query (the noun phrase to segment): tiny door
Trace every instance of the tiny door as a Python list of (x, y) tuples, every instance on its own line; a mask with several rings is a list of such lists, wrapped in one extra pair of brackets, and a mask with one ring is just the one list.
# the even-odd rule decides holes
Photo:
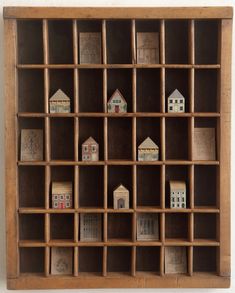
[(119, 106), (117, 105), (115, 105), (115, 113), (119, 113)]
[(120, 209), (124, 208), (125, 202), (124, 203), (124, 199), (121, 198), (118, 200), (117, 207), (118, 205), (118, 209)]

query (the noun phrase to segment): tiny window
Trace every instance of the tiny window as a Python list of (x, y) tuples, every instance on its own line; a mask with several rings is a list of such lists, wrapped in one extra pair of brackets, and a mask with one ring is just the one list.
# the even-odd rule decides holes
[(88, 146), (86, 145), (84, 145), (83, 150), (84, 148), (84, 152), (88, 152)]
[(172, 208), (176, 207), (174, 206), (176, 205), (172, 204)]
[(183, 99), (182, 100), (181, 98), (180, 103), (183, 103)]
[(66, 202), (66, 206), (67, 208), (70, 207), (70, 202)]
[(173, 107), (171, 106), (168, 108), (171, 110), (173, 110)]
[(181, 105), (180, 110), (183, 110), (183, 107)]
[(93, 153), (96, 152), (96, 145), (92, 145), (92, 147), (91, 148)]
[(58, 206), (58, 202), (54, 202), (54, 207), (57, 208)]
[(177, 99), (176, 101), (175, 99), (175, 103), (178, 103)]
[(178, 203), (177, 206), (178, 207), (180, 207)]
[(64, 200), (64, 195), (60, 195), (60, 200)]
[(54, 195), (54, 200), (58, 200), (58, 195)]
[(68, 193), (66, 196), (66, 200), (70, 200), (70, 195)]

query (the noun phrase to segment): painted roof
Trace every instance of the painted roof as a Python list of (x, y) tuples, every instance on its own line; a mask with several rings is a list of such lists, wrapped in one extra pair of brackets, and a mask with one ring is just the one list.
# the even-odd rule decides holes
[(62, 101), (66, 100), (70, 101), (70, 98), (60, 89), (58, 89), (50, 99), (50, 101), (57, 101), (57, 100), (61, 101), (64, 100)]
[(186, 188), (186, 183), (183, 181), (171, 181), (169, 182), (170, 186), (170, 189), (183, 190), (187, 189)]
[(121, 184), (113, 191), (117, 192), (115, 191), (120, 191), (118, 192), (123, 191), (121, 192), (125, 191), (129, 192), (127, 188)]
[(84, 141), (82, 145), (86, 144), (90, 144), (88, 145), (93, 144), (99, 145), (98, 144), (93, 138), (94, 137), (90, 137), (85, 141)]
[(170, 95), (168, 98), (168, 99), (172, 98), (170, 99), (184, 99), (184, 96), (180, 93), (178, 89), (175, 89)]
[(52, 182), (52, 194), (59, 194), (68, 193), (72, 193), (72, 182)]
[(108, 103), (111, 103), (114, 98), (118, 95), (120, 98), (121, 96), (121, 98), (126, 105), (127, 103), (125, 99), (121, 93), (118, 89), (116, 89), (108, 101)]
[(148, 137), (139, 145), (138, 149), (150, 149), (148, 148), (153, 149), (159, 149), (159, 148), (153, 141), (150, 137)]

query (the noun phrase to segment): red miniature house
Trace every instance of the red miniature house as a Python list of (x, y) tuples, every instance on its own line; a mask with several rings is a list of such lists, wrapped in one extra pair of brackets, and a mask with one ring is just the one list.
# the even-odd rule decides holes
[(61, 209), (72, 208), (72, 183), (70, 182), (53, 182), (52, 185), (52, 208), (57, 209)]

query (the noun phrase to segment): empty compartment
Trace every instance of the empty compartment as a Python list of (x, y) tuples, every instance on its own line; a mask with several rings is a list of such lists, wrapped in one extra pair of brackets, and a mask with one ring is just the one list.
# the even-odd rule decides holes
[(139, 272), (148, 272), (155, 273), (159, 274), (160, 268), (160, 247), (150, 246), (145, 246), (143, 247), (137, 247), (136, 250), (136, 271)]
[(217, 205), (217, 198), (218, 184), (217, 180), (219, 171), (217, 166), (212, 166), (196, 165), (194, 171), (194, 202), (196, 207), (207, 207), (205, 206), (216, 207)]
[(103, 250), (103, 248), (101, 247), (80, 247), (79, 250), (78, 256), (78, 260), (79, 272), (99, 273), (103, 272), (102, 271)]
[(121, 184), (126, 188), (128, 189), (129, 193), (129, 208), (132, 208), (132, 167), (130, 166), (109, 166), (108, 169), (108, 207), (110, 208), (114, 208), (113, 193), (116, 188)]
[(74, 71), (70, 69), (50, 69), (49, 74), (49, 81), (50, 87), (49, 94), (49, 98), (52, 97), (60, 88), (70, 99), (70, 104), (71, 112), (74, 112)]
[(128, 64), (132, 63), (131, 48), (131, 21), (129, 20), (114, 20), (116, 21), (111, 20), (106, 22), (106, 27), (107, 49), (107, 63), (110, 64)]
[(81, 166), (79, 170), (79, 205), (82, 207), (103, 207), (104, 190), (103, 171), (103, 166)]
[(32, 20), (28, 21), (24, 20), (18, 20), (17, 22), (17, 26), (18, 56), (18, 60), (19, 64), (43, 64), (44, 60), (43, 59), (43, 36), (42, 21), (40, 20)]
[(22, 69), (18, 70), (18, 111), (21, 112), (32, 112), (43, 113), (44, 111), (44, 74), (43, 70), (37, 69)]
[(169, 20), (165, 21), (165, 54), (166, 64), (185, 64), (189, 62), (189, 21), (187, 20)]
[(74, 120), (75, 119), (66, 117), (67, 118), (51, 118), (50, 121), (50, 127), (51, 153), (51, 159), (54, 160), (73, 160), (74, 158)]
[(72, 64), (74, 59), (73, 56), (73, 32), (72, 21), (70, 20), (49, 20), (48, 23), (49, 48), (49, 63), (54, 64)]
[(193, 271), (196, 272), (211, 272), (216, 273), (217, 269), (216, 261), (217, 257), (217, 248), (215, 247), (193, 247)]
[(165, 235), (166, 239), (177, 239), (188, 240), (188, 214), (184, 213), (166, 213), (165, 216)]
[[(19, 239), (22, 240), (37, 240), (44, 241), (44, 215), (42, 214), (20, 214), (19, 217)], [(34, 228), (37, 227), (36, 229)]]
[(161, 171), (160, 166), (137, 166), (137, 206), (139, 207), (144, 206), (159, 207), (160, 205), (160, 185)]
[(45, 170), (43, 166), (19, 166), (18, 170), (19, 202), (19, 207), (32, 207), (36, 208), (41, 207), (42, 209), (45, 205)]
[(110, 272), (119, 272), (130, 273), (131, 267), (131, 247), (108, 247), (107, 260), (107, 271)]
[(188, 160), (188, 126), (189, 120), (186, 118), (167, 118), (166, 121), (166, 160)]
[(189, 71), (186, 69), (167, 69), (166, 72), (166, 77), (165, 92), (166, 98), (165, 103), (166, 113), (168, 110), (168, 98), (174, 91), (176, 89), (184, 96), (185, 100), (185, 112), (189, 112), (190, 99), (189, 94)]
[(108, 240), (110, 241), (123, 240), (127, 241), (131, 241), (132, 235), (132, 214), (126, 213), (112, 213), (108, 214)]
[(44, 258), (45, 260), (44, 253), (45, 249), (41, 247), (34, 248), (32, 247), (29, 247), (25, 248), (20, 248), (19, 250), (20, 268), (20, 272), (21, 274), (26, 273), (31, 273), (36, 274), (45, 272), (44, 271)]
[(131, 160), (132, 158), (132, 120), (128, 118), (109, 118), (108, 121), (108, 159), (123, 160)]
[(91, 137), (98, 143), (99, 147), (99, 159), (101, 162), (104, 158), (104, 143), (103, 128), (104, 130), (103, 122), (103, 118), (83, 118), (83, 117), (79, 119), (79, 159), (82, 160), (82, 144), (90, 137)]
[(215, 64), (220, 63), (219, 58), (219, 49), (218, 51), (219, 43), (219, 38), (220, 22), (216, 20), (198, 20), (196, 21), (195, 22), (195, 63), (198, 64)]
[(67, 213), (69, 214), (51, 214), (50, 219), (50, 226), (51, 240), (73, 240), (74, 238), (74, 218), (73, 214)]
[(102, 70), (96, 69), (88, 70), (90, 69), (81, 69), (79, 72), (79, 111), (82, 112), (102, 112), (103, 110), (103, 74)]
[(217, 229), (217, 225), (219, 221), (219, 215), (214, 214), (210, 213), (206, 214), (207, 213), (195, 213), (194, 216), (194, 238), (197, 239), (206, 239), (215, 240), (217, 239), (216, 234)]

